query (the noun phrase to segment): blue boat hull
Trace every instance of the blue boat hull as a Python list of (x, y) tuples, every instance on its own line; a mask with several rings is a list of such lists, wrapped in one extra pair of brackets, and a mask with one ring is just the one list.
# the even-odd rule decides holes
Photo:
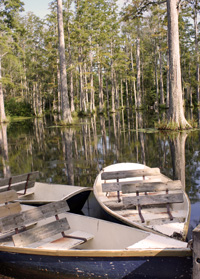
[(109, 279), (144, 279), (142, 278), (153, 279), (165, 278), (172, 279), (190, 279), (192, 272), (192, 257), (71, 257), (35, 255), (18, 253), (0, 252), (0, 273), (9, 276), (22, 279), (47, 278), (61, 279), (64, 278), (70, 279), (74, 278), (85, 279), (94, 279), (98, 278)]

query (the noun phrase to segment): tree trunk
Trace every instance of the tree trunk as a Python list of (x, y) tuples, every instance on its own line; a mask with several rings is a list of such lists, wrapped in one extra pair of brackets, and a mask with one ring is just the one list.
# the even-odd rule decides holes
[(161, 46), (160, 46), (159, 50), (159, 54), (160, 70), (160, 104), (162, 104), (162, 106), (165, 102), (164, 94), (163, 81), (163, 72), (162, 74), (163, 69), (162, 54), (161, 50)]
[(2, 79), (1, 72), (1, 62), (2, 56), (0, 56), (0, 122), (5, 122), (6, 120), (5, 110), (4, 101), (3, 91), (1, 79)]
[(104, 107), (103, 100), (103, 78), (102, 73), (101, 64), (99, 61), (98, 65), (99, 63), (98, 67), (98, 71), (99, 85), (99, 112), (102, 113), (103, 111), (103, 105)]
[(130, 52), (131, 56), (131, 67), (132, 73), (133, 77), (132, 75), (133, 79), (133, 88), (134, 96), (135, 106), (137, 109), (137, 97), (136, 92), (135, 77), (134, 69), (133, 60), (133, 56), (132, 47), (132, 43), (131, 46), (131, 54)]
[(141, 104), (141, 84), (140, 80), (141, 76), (140, 63), (140, 39), (138, 36), (136, 43), (136, 57), (137, 73), (137, 107), (135, 108), (140, 108)]
[(74, 112), (75, 111), (74, 102), (74, 95), (73, 78), (73, 73), (72, 66), (73, 68), (72, 60), (71, 45), (70, 34), (69, 23), (69, 19), (67, 25), (68, 41), (68, 48), (69, 56), (70, 72), (70, 100), (71, 108), (71, 112)]
[(78, 59), (79, 65), (78, 63), (79, 71), (79, 84), (80, 88), (79, 86), (80, 94), (80, 111), (85, 112), (86, 112), (86, 104), (85, 93), (83, 87), (84, 89), (83, 80), (83, 69), (82, 52), (82, 47), (79, 47), (79, 54)]
[(59, 63), (59, 59), (57, 59), (57, 79), (58, 87), (57, 86), (58, 93), (58, 101), (57, 108), (60, 115), (61, 112), (61, 83), (60, 78)]
[(198, 38), (198, 29), (197, 14), (197, 10), (198, 0), (196, 0), (194, 6), (194, 21), (195, 37), (195, 44), (196, 60), (196, 84), (197, 88), (196, 86), (197, 101), (197, 105), (200, 105), (199, 86), (199, 55)]
[(169, 94), (170, 92), (169, 101), (169, 121), (176, 125), (176, 128), (181, 129), (189, 128), (191, 127), (184, 117), (183, 100), (182, 94), (181, 75), (180, 60), (179, 39), (178, 16), (178, 10), (177, 6), (179, 1), (175, 0), (167, 0), (167, 5), (168, 27), (168, 37), (169, 59)]
[(94, 111), (95, 110), (95, 106), (94, 91), (94, 85), (93, 70), (93, 57), (92, 46), (91, 37), (89, 37), (90, 47), (90, 51), (89, 55), (90, 59), (90, 83), (91, 91), (90, 106), (90, 112)]
[(59, 42), (59, 46), (60, 64), (60, 68), (61, 88), (61, 95), (62, 115), (62, 120), (66, 123), (71, 123), (72, 121), (71, 113), (69, 105), (68, 91), (67, 84), (66, 62), (65, 55), (65, 49), (64, 32), (63, 19), (62, 4), (62, 0), (57, 0), (57, 14), (58, 26)]
[(123, 81), (121, 78), (121, 84), (120, 82), (121, 86), (120, 84), (120, 89), (121, 95), (120, 93), (121, 99), (121, 108), (125, 107), (124, 106), (123, 101)]
[(167, 84), (166, 88), (167, 86), (166, 93), (166, 107), (169, 108), (169, 53), (167, 50)]
[(155, 40), (154, 51), (154, 56), (155, 72), (155, 79), (156, 93), (156, 97), (155, 106), (157, 107), (159, 103), (159, 93), (158, 78), (158, 62), (157, 51), (157, 47), (156, 42)]
[(115, 112), (115, 95), (114, 80), (114, 76), (113, 61), (113, 44), (111, 40), (111, 112)]

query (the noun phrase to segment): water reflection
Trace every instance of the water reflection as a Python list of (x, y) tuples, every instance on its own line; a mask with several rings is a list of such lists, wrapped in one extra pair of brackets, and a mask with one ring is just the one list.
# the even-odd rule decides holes
[(173, 180), (180, 180), (185, 191), (185, 147), (186, 139), (188, 135), (186, 132), (178, 132), (174, 137), (170, 139), (170, 145), (172, 161), (173, 171)]
[[(200, 172), (199, 162), (200, 156), (200, 130), (178, 133), (163, 133), (154, 129), (153, 123), (159, 119), (164, 119), (165, 113), (161, 114), (150, 112), (149, 114), (141, 111), (134, 112), (130, 110), (114, 113), (107, 117), (101, 116), (82, 119), (75, 127), (63, 128), (56, 126), (54, 120), (49, 118), (29, 120), (24, 122), (12, 123), (8, 126), (2, 125), (0, 131), (1, 160), (0, 165), (1, 177), (9, 176), (10, 174), (15, 175), (36, 170), (40, 170), (40, 181), (65, 184), (71, 184), (83, 186), (92, 186), (97, 175), (102, 168), (108, 165), (119, 162), (136, 162), (145, 164), (151, 167), (159, 167), (162, 173), (173, 179), (180, 179), (190, 198), (192, 207), (190, 230), (198, 224), (200, 220), (197, 210), (200, 200), (199, 190), (200, 182), (199, 176)], [(94, 202), (89, 204), (90, 213), (93, 211), (93, 207), (97, 208)], [(194, 119), (200, 116), (199, 110)], [(99, 211), (94, 209), (95, 212)]]
[(0, 152), (2, 157), (3, 173), (3, 177), (9, 177), (11, 174), (9, 163), (8, 147), (7, 134), (7, 124), (1, 124), (0, 127), (0, 144), (1, 152)]

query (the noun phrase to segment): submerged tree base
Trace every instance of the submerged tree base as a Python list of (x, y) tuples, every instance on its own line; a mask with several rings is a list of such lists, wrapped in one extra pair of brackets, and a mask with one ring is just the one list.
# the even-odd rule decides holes
[(195, 126), (195, 124), (191, 125), (186, 121), (185, 125), (179, 124), (177, 122), (173, 121), (163, 120), (164, 121), (160, 121), (156, 124), (156, 128), (159, 130), (169, 130), (173, 131), (184, 130), (188, 130), (194, 128), (191, 126)]

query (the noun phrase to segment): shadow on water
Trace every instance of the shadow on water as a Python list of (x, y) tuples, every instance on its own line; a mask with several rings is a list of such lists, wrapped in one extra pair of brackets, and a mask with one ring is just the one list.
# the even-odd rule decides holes
[[(82, 119), (76, 126), (69, 128), (63, 128), (56, 126), (51, 119), (42, 119), (28, 120), (24, 122), (11, 123), (8, 127), (6, 124), (1, 126), (0, 133), (0, 149), (1, 147), (0, 174), (1, 177), (7, 177), (11, 175), (16, 175), (36, 170), (40, 171), (40, 181), (53, 183), (68, 184), (92, 187), (95, 179), (100, 170), (104, 167), (108, 165), (120, 162), (135, 162), (148, 165), (150, 167), (159, 167), (162, 173), (172, 179), (180, 179), (184, 188), (190, 199), (191, 203), (191, 217), (188, 235), (188, 239), (192, 239), (192, 231), (200, 222), (199, 208), (200, 202), (200, 129), (184, 132), (160, 132), (154, 128), (154, 122), (164, 118), (165, 114), (155, 114), (152, 110), (149, 114), (142, 112), (133, 113), (130, 109), (126, 111), (122, 111), (105, 118), (101, 115), (97, 120), (96, 116)], [(107, 219), (108, 217), (101, 209), (92, 194), (82, 210), (82, 214), (88, 215), (96, 218)], [(199, 123), (199, 112), (194, 115), (190, 113), (190, 117), (196, 117)]]

